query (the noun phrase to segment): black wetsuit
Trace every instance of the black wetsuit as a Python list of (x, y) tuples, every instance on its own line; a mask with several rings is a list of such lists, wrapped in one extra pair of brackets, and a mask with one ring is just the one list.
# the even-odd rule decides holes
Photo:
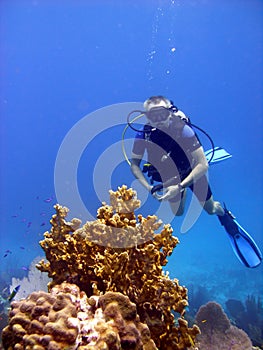
[[(146, 124), (142, 130), (136, 135), (133, 147), (133, 153), (142, 157), (146, 150), (148, 162), (152, 165), (151, 172), (152, 180), (165, 183), (164, 182), (174, 177), (178, 177), (178, 183), (188, 176), (195, 164), (192, 156), (192, 152), (201, 147), (199, 140), (192, 128), (179, 118), (176, 118), (174, 122), (172, 122), (166, 132), (155, 128), (153, 129), (150, 125)], [(211, 197), (212, 193), (209, 185), (207, 181), (206, 175), (204, 175), (190, 186), (189, 187), (195, 194), (200, 201), (205, 201)]]

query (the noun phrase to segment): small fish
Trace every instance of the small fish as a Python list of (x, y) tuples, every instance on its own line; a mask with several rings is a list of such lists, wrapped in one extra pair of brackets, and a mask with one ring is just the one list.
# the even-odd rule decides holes
[(18, 292), (20, 288), (20, 285), (16, 286), (18, 287), (15, 287), (7, 299), (8, 299), (9, 302), (11, 302)]
[(13, 253), (12, 252), (11, 250), (6, 250), (4, 256), (3, 255), (4, 258), (8, 256), (8, 255)]
[(49, 203), (53, 200), (54, 196), (52, 196), (44, 200), (44, 202)]
[(25, 271), (29, 271), (29, 268), (25, 266), (22, 266), (21, 269)]
[(29, 228), (32, 224), (32, 222), (28, 222), (27, 227)]
[(18, 217), (18, 214), (15, 214), (10, 217), (14, 218)]
[(7, 293), (8, 289), (8, 287), (6, 287), (2, 290), (1, 294), (2, 296)]
[(20, 246), (20, 249), (24, 250), (25, 248), (26, 247)]
[(41, 222), (43, 223), (39, 226), (45, 226), (47, 224), (45, 222)]
[(208, 321), (207, 320), (205, 319), (200, 322), (204, 323)]

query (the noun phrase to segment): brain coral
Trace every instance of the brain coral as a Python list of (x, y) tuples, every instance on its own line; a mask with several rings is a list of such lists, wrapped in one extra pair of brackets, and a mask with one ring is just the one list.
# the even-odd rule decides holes
[(11, 307), (9, 325), (3, 331), (2, 338), (3, 344), (5, 349), (14, 349), (18, 350), (27, 349), (50, 349), (48, 350), (62, 349), (66, 347), (74, 349), (74, 345), (76, 341), (78, 334), (77, 311), (69, 295), (65, 293), (61, 293), (56, 296), (52, 293), (40, 292), (33, 292), (27, 299), (19, 301), (12, 302)]
[(50, 293), (40, 292), (34, 292), (27, 299), (12, 303), (12, 309), (10, 313), (10, 320), (9, 325), (3, 330), (3, 344), (6, 349), (19, 349), (50, 350), (68, 349), (96, 350), (113, 349), (155, 350), (157, 349), (151, 337), (149, 329), (146, 324), (141, 323), (136, 312), (136, 305), (130, 302), (129, 298), (120, 293), (108, 292), (100, 296), (95, 296), (88, 298), (84, 292), (80, 292), (79, 288), (75, 285), (66, 283), (61, 284), (52, 288)]
[[(74, 219), (69, 222), (65, 220), (69, 210), (59, 205), (55, 206), (56, 213), (51, 220), (52, 227), (50, 232), (45, 232), (44, 237), (40, 244), (45, 252), (47, 261), (42, 260), (37, 266), (42, 272), (47, 272), (52, 281), (49, 285), (49, 289), (65, 281), (76, 284), (89, 297), (96, 295), (99, 297), (108, 292), (121, 293), (136, 305), (137, 311), (141, 322), (146, 323), (150, 330), (151, 337), (159, 350), (177, 350), (191, 348), (194, 344), (194, 340), (199, 331), (198, 327), (189, 328), (183, 317), (187, 304), (187, 288), (180, 286), (177, 279), (171, 280), (168, 275), (163, 272), (163, 268), (167, 263), (167, 257), (171, 255), (178, 242), (177, 238), (173, 237), (171, 225), (163, 225), (155, 215), (144, 217), (140, 215), (136, 216), (134, 210), (139, 208), (140, 204), (135, 191), (123, 186), (116, 191), (110, 191), (110, 205), (104, 204), (98, 209), (97, 220), (86, 222), (81, 228), (79, 219)], [(177, 319), (176, 325), (175, 315)]]

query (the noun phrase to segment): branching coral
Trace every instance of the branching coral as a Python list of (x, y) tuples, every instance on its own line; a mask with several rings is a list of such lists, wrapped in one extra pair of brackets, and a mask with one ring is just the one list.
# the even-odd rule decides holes
[(171, 235), (173, 231), (170, 225), (164, 225), (154, 216), (149, 216), (145, 218), (141, 215), (136, 216), (134, 210), (140, 206), (140, 202), (137, 198), (135, 191), (123, 186), (115, 192), (110, 190), (110, 197), (111, 205), (104, 204), (98, 210), (97, 220), (85, 223), (82, 228), (78, 228), (79, 222), (76, 218), (71, 222), (65, 221), (69, 209), (55, 205), (56, 214), (51, 218), (52, 230), (44, 234), (45, 239), (39, 243), (46, 253), (47, 262), (42, 261), (37, 265), (41, 271), (48, 272), (49, 277), (53, 279), (48, 288), (50, 288), (65, 281), (77, 284), (88, 296), (105, 294), (107, 292), (118, 292), (128, 297), (137, 307), (138, 313), (142, 322), (146, 322), (151, 332), (151, 336), (159, 350), (190, 348), (194, 344), (194, 340), (199, 331), (198, 327), (188, 328), (186, 321), (180, 318), (176, 327), (173, 312), (179, 313), (183, 317), (187, 303), (187, 289), (179, 285), (178, 280), (170, 280), (168, 276), (163, 273), (162, 267), (166, 265), (168, 257), (173, 251), (179, 240)]
[(232, 325), (220, 305), (214, 302), (210, 302), (200, 308), (196, 316), (196, 321), (201, 330), (201, 334), (197, 337), (200, 345), (200, 349), (205, 350), (252, 350), (252, 344), (249, 338), (245, 332), (238, 328)]

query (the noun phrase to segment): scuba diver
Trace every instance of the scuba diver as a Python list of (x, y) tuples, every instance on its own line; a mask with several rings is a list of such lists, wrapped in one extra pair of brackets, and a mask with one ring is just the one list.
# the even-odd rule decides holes
[[(241, 262), (248, 267), (255, 267), (259, 265), (262, 259), (262, 255), (256, 244), (246, 231), (237, 222), (231, 212), (214, 199), (207, 177), (209, 162), (232, 157), (221, 148), (215, 148), (212, 142), (213, 149), (209, 152), (213, 154), (208, 161), (200, 141), (193, 128), (193, 126), (205, 133), (211, 139), (202, 129), (192, 124), (188, 117), (173, 104), (170, 100), (163, 96), (152, 96), (144, 102), (145, 111), (132, 111), (128, 116), (128, 125), (137, 132), (133, 146), (130, 164), (132, 173), (145, 188), (159, 201), (167, 200), (175, 216), (183, 215), (186, 197), (186, 190), (189, 188), (197, 198), (204, 209), (208, 214), (217, 215), (221, 224), (229, 235), (233, 250)], [(134, 128), (129, 120), (130, 115), (134, 112), (139, 112), (146, 117), (147, 122), (140, 131)], [(147, 152), (147, 162), (141, 170), (141, 162)], [(215, 160), (213, 160), (215, 152), (219, 152)], [(150, 182), (145, 178), (144, 174), (148, 175)]]

